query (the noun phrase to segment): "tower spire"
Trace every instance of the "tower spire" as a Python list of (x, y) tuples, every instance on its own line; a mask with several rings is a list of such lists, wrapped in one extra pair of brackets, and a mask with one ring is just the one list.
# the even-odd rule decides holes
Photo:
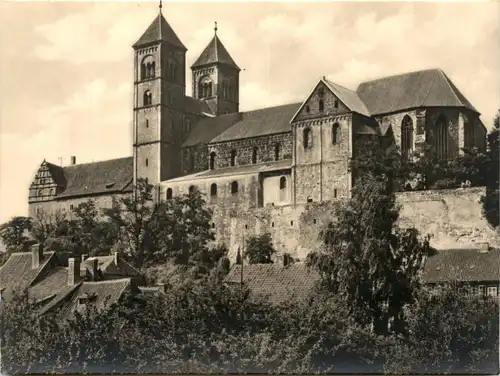
[(217, 34), (217, 29), (218, 31), (217, 25), (217, 21), (215, 21), (215, 23), (214, 30), (216, 36)]
[(161, 15), (162, 12), (162, 0), (160, 0), (159, 3), (159, 11)]

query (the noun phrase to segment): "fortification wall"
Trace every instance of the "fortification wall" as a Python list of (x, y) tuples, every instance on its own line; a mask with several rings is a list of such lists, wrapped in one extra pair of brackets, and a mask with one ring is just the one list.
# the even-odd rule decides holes
[[(319, 246), (319, 232), (334, 216), (340, 201), (273, 207), (267, 207), (248, 210), (245, 212), (234, 209), (214, 209), (214, 224), (217, 235), (217, 241), (228, 245), (231, 260), (235, 259), (239, 247), (243, 247), (243, 239), (253, 234), (271, 233), (275, 248), (281, 253), (288, 252), (294, 257), (303, 260), (308, 253)], [(488, 224), (481, 214), (480, 198), (485, 192), (485, 188), (472, 188), (470, 189), (442, 190), (413, 192), (405, 192), (397, 195), (397, 200), (401, 207), (400, 223), (402, 227), (414, 226), (423, 234), (432, 234), (431, 244), (438, 249), (477, 247), (477, 243), (488, 242), (495, 247), (500, 245), (498, 234)]]

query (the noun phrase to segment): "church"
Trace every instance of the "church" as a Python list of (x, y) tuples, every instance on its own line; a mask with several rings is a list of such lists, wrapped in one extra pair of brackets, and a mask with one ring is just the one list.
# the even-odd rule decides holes
[[(300, 238), (300, 214), (294, 214), (297, 207), (339, 201), (349, 197), (353, 179), (348, 168), (349, 160), (355, 156), (363, 137), (382, 137), (396, 143), (405, 157), (429, 144), (440, 157), (456, 156), (463, 147), (476, 146), (484, 151), (486, 144), (486, 128), (479, 118), (480, 114), (441, 69), (431, 69), (374, 79), (360, 84), (351, 90), (322, 77), (312, 84), (302, 103), (291, 103), (244, 112), (239, 111), (240, 69), (216, 33), (191, 67), (192, 83), (192, 96), (186, 95), (186, 48), (164, 17), (161, 11), (133, 46), (134, 74), (130, 82), (134, 92), (133, 109), (133, 156), (93, 163), (77, 164), (74, 156), (69, 166), (60, 166), (43, 160), (29, 189), (29, 216), (35, 216), (37, 212), (60, 210), (68, 213), (80, 203), (93, 198), (102, 207), (110, 207), (112, 198), (130, 194), (136, 178), (145, 178), (155, 186), (155, 200), (167, 200), (195, 189), (201, 191), (214, 209), (214, 229), (219, 239), (234, 245), (236, 235), (265, 231), (279, 232), (282, 239), (290, 235), (283, 227), (294, 227)], [(259, 224), (251, 223), (254, 217), (267, 218)]]

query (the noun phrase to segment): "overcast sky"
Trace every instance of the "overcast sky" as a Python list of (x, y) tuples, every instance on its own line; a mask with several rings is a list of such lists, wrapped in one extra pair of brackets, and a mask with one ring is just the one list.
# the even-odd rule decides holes
[[(163, 14), (188, 49), (187, 62), (189, 67), (213, 36), (213, 22), (218, 21), (218, 35), (238, 65), (244, 70), (241, 74), (240, 109), (245, 110), (303, 100), (319, 78), (324, 75), (338, 83), (353, 89), (364, 80), (421, 69), (438, 67), (444, 70), (464, 94), (482, 114), (483, 121), (488, 128), (500, 103), (500, 3), (265, 3), (195, 3), (165, 2)], [(158, 14), (158, 4), (151, 2), (78, 3), (74, 2), (4, 2), (0, 3), (0, 223), (13, 216), (27, 214), (28, 187), (43, 158), (55, 163), (69, 164), (71, 154), (77, 156), (77, 162), (88, 162), (131, 155), (132, 99), (132, 46)], [(192, 82), (188, 74), (188, 95)]]

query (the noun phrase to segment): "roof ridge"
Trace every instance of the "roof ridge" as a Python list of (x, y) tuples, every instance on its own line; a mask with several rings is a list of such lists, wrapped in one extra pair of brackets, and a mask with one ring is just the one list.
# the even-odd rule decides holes
[(82, 166), (86, 165), (90, 165), (94, 164), (112, 162), (110, 161), (115, 161), (129, 159), (133, 159), (133, 156), (129, 156), (125, 157), (113, 158), (111, 159), (103, 160), (92, 162), (81, 163), (72, 165), (62, 166), (62, 168), (70, 168)]
[(430, 71), (435, 71), (440, 69), (438, 68), (430, 68), (426, 69), (423, 69), (400, 73), (398, 74), (385, 76), (363, 82), (358, 85), (358, 87), (364, 84), (367, 84), (379, 81), (390, 78), (398, 77), (412, 74)]
[(325, 77), (323, 80), (324, 80), (328, 83), (332, 84), (341, 88), (345, 89), (354, 93), (356, 93), (356, 91), (348, 88), (345, 86), (339, 84)]
[(450, 81), (449, 79), (442, 69), (438, 68), (438, 72), (441, 74), (445, 81), (447, 85), (459, 103), (460, 103), (465, 107), (467, 107), (465, 103), (462, 102), (456, 93), (449, 81)]

